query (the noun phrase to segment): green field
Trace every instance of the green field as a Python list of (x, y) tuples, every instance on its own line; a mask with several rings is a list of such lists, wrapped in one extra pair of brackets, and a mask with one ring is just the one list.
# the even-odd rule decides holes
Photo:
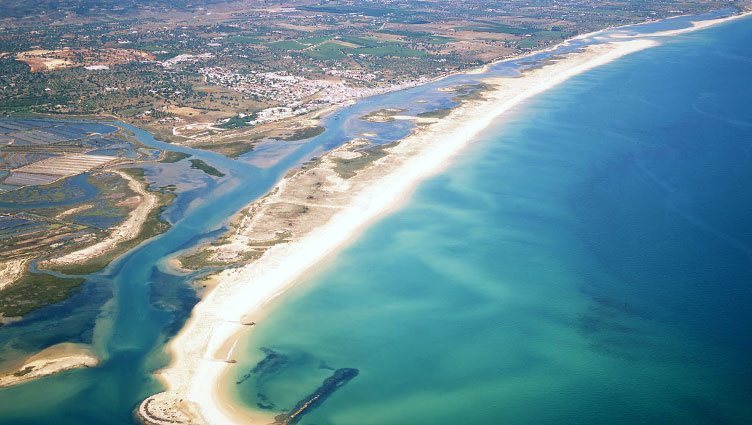
[(310, 46), (301, 43), (295, 40), (282, 40), (284, 41), (279, 41), (267, 43), (266, 46), (274, 49), (287, 50), (302, 50)]
[(239, 44), (259, 44), (263, 42), (263, 41), (257, 38), (241, 35), (235, 35), (225, 38), (229, 42)]
[(346, 57), (348, 51), (353, 50), (333, 42), (327, 42), (319, 45), (315, 48), (307, 50), (303, 54), (314, 59), (328, 60), (335, 59), (340, 59)]
[[(403, 42), (383, 41), (368, 37), (342, 36), (337, 38), (329, 37), (312, 37), (295, 40), (279, 41), (265, 44), (274, 49), (297, 51), (312, 59), (321, 60), (334, 60), (343, 59), (350, 55), (356, 55), (360, 54), (381, 57), (396, 57), (400, 58), (411, 57), (423, 57), (429, 55), (425, 52), (409, 48)], [(426, 43), (437, 44), (451, 41), (448, 37), (433, 36), (426, 34), (421, 40)], [(338, 43), (337, 41), (353, 45), (349, 46)]]

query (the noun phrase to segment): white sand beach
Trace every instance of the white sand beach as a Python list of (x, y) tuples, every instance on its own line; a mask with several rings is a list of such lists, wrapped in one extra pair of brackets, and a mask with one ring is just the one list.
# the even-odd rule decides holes
[(91, 351), (89, 347), (81, 344), (67, 343), (60, 343), (47, 348), (32, 356), (23, 361), (23, 363), (17, 367), (0, 374), (0, 388), (13, 386), (25, 382), (68, 370), (87, 367), (95, 367), (99, 364), (99, 360)]
[[(542, 67), (526, 71), (522, 76), (510, 78), (489, 78), (484, 81), (494, 86), (494, 90), (484, 93), (485, 99), (470, 101), (455, 109), (446, 117), (420, 128), (389, 150), (387, 154), (348, 180), (347, 201), (326, 223), (291, 241), (273, 246), (256, 261), (244, 267), (226, 270), (216, 276), (218, 284), (195, 308), (186, 325), (167, 347), (174, 359), (170, 365), (158, 373), (168, 390), (144, 401), (139, 410), (142, 419), (150, 423), (269, 424), (273, 418), (232, 406), (219, 390), (222, 375), (232, 363), (231, 355), (238, 338), (253, 327), (244, 325), (278, 297), (312, 271), (317, 265), (347, 244), (373, 221), (403, 203), (419, 183), (441, 171), (453, 157), (469, 144), (498, 117), (513, 110), (527, 100), (577, 75), (625, 56), (659, 44), (651, 34), (650, 39), (640, 38), (590, 46), (580, 51), (556, 57)], [(687, 31), (678, 30), (659, 34), (664, 36)], [(694, 29), (707, 27), (702, 23)]]

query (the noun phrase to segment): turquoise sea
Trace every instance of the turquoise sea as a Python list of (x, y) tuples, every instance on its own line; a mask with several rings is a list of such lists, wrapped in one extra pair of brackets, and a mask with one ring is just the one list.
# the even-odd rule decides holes
[(289, 410), (339, 368), (355, 368), (360, 372), (299, 422), (306, 425), (343, 424), (752, 424), (752, 111), (752, 23), (749, 19), (666, 40), (664, 44), (583, 74), (542, 95), (488, 129), (447, 171), (422, 184), (405, 207), (381, 220), (310, 279), (300, 283), (245, 341), (246, 358), (235, 367), (225, 386), (249, 407), (279, 413)]
[[(314, 276), (291, 291), (280, 306), (255, 327), (226, 386), (243, 404), (277, 414), (288, 410), (341, 367), (358, 373), (300, 420), (299, 424), (613, 423), (752, 424), (752, 314), (748, 309), (752, 296), (752, 189), (752, 30), (749, 19), (701, 32), (669, 39), (663, 46), (636, 54), (580, 76), (536, 98), (490, 128), (443, 173), (421, 185), (405, 207), (378, 222)], [(103, 360), (99, 368), (71, 371), (0, 391), (0, 424), (130, 424), (140, 400), (162, 390), (152, 373), (169, 362), (162, 349), (184, 321), (197, 299), (189, 281), (207, 271), (184, 276), (167, 267), (166, 260), (180, 251), (221, 234), (229, 216), (270, 190), (292, 167), (364, 133), (374, 133), (373, 143), (389, 143), (410, 134), (411, 122), (369, 123), (360, 116), (385, 107), (401, 107), (411, 114), (453, 106), (452, 94), (438, 88), (478, 83), (478, 75), (459, 75), (414, 88), (364, 99), (325, 118), (325, 133), (290, 145), (271, 140), (236, 161), (217, 154), (161, 143), (144, 131), (125, 126), (150, 148), (183, 151), (223, 171), (227, 176), (217, 180), (190, 169), (187, 163), (145, 165), (152, 186), (176, 185), (177, 200), (162, 216), (173, 224), (169, 231), (140, 245), (102, 271), (89, 276), (77, 295), (0, 327), (0, 363), (63, 341), (91, 344)], [(569, 42), (555, 51), (492, 65), (490, 75), (509, 75), (597, 39)], [(729, 10), (701, 17), (687, 17), (608, 31), (608, 35), (633, 34), (685, 27), (690, 20), (727, 15)]]

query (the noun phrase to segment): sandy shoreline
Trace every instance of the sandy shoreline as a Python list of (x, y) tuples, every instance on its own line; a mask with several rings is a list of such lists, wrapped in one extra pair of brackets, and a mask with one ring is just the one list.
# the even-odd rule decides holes
[[(239, 269), (227, 270), (217, 275), (218, 285), (195, 308), (188, 322), (167, 347), (173, 356), (171, 366), (157, 373), (169, 389), (144, 401), (139, 410), (140, 416), (148, 423), (209, 423), (224, 424), (237, 423), (268, 424), (274, 420), (270, 416), (229, 405), (219, 390), (220, 379), (232, 361), (232, 348), (241, 334), (249, 328), (245, 323), (322, 261), (344, 246), (376, 219), (399, 206), (420, 182), (442, 170), (450, 160), (496, 119), (528, 99), (588, 70), (608, 63), (631, 53), (657, 45), (656, 41), (647, 38), (684, 33), (686, 29), (642, 36), (612, 43), (589, 46), (581, 51), (565, 55), (515, 78), (489, 78), (484, 81), (496, 86), (495, 90), (488, 92), (485, 100), (470, 102), (452, 111), (447, 117), (416, 132), (391, 149), (386, 157), (380, 159), (348, 181), (348, 201), (323, 225), (292, 241), (274, 246), (255, 262)], [(692, 30), (704, 28), (710, 25), (695, 25)], [(711, 21), (715, 24), (738, 17)]]
[(66, 343), (60, 343), (47, 348), (29, 357), (18, 366), (9, 371), (0, 374), (0, 388), (12, 386), (53, 374), (68, 370), (87, 367), (95, 367), (99, 364), (99, 360), (91, 351), (88, 347), (80, 344)]
[[(594, 46), (517, 78), (496, 78), (488, 81), (500, 87), (490, 93), (491, 100), (467, 104), (453, 111), (448, 117), (405, 139), (391, 150), (390, 154), (351, 180), (351, 197), (348, 205), (333, 216), (328, 222), (297, 241), (275, 246), (257, 261), (240, 269), (226, 271), (219, 274), (220, 285), (196, 306), (185, 328), (168, 346), (175, 357), (172, 365), (158, 374), (171, 390), (149, 400), (148, 420), (154, 422), (159, 412), (169, 410), (169, 404), (180, 400), (186, 422), (201, 421), (197, 418), (187, 418), (199, 413), (208, 423), (269, 423), (271, 418), (267, 416), (249, 417), (249, 412), (227, 412), (216, 386), (230, 359), (223, 347), (247, 327), (242, 324), (249, 314), (259, 311), (266, 303), (275, 298), (320, 261), (344, 245), (376, 218), (397, 207), (409, 194), (419, 182), (441, 170), (449, 159), (463, 148), (495, 119), (527, 99), (589, 69), (605, 64), (625, 55), (657, 44), (646, 40), (634, 40), (627, 42)], [(373, 184), (373, 179), (362, 177), (363, 174), (379, 175), (379, 184)], [(368, 183), (358, 185), (358, 180)]]
[(138, 195), (140, 199), (137, 207), (131, 211), (126, 220), (113, 229), (109, 236), (97, 243), (59, 257), (48, 260), (42, 263), (42, 267), (76, 264), (80, 264), (105, 254), (117, 248), (119, 244), (129, 241), (137, 237), (152, 210), (157, 207), (159, 202), (157, 196), (146, 189), (146, 184), (142, 184), (129, 174), (119, 170), (112, 170), (128, 182), (129, 188)]

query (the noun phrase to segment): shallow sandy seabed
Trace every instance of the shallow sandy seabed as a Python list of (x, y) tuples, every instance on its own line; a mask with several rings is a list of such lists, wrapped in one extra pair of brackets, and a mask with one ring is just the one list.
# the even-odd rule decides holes
[[(371, 221), (401, 204), (419, 182), (441, 170), (450, 158), (470, 143), (473, 138), (496, 118), (527, 99), (587, 70), (656, 44), (647, 40), (633, 40), (625, 42), (592, 46), (516, 78), (495, 78), (486, 80), (498, 87), (484, 94), (487, 100), (470, 102), (454, 110), (446, 118), (420, 129), (389, 150), (389, 155), (378, 160), (349, 179), (340, 181), (333, 175), (325, 176), (337, 189), (317, 195), (316, 206), (337, 208), (322, 220), (294, 237), (290, 242), (274, 246), (256, 261), (244, 267), (225, 271), (218, 275), (219, 284), (195, 309), (186, 326), (170, 344), (169, 348), (174, 357), (173, 364), (158, 373), (169, 388), (168, 392), (146, 399), (140, 412), (148, 422), (163, 423), (174, 421), (189, 423), (273, 423), (273, 417), (230, 406), (218, 390), (218, 383), (222, 374), (232, 362), (231, 353), (240, 333), (249, 328), (242, 323), (258, 316), (265, 305), (288, 288), (319, 262), (347, 243)], [(275, 197), (284, 196), (290, 179), (302, 178), (303, 172), (289, 177), (280, 184)], [(324, 157), (341, 157), (342, 153), (335, 152)], [(300, 194), (290, 203), (301, 202)], [(246, 244), (234, 244), (235, 251)]]
[[(348, 243), (371, 222), (404, 202), (418, 183), (442, 170), (446, 163), (498, 117), (516, 107), (526, 100), (588, 70), (608, 63), (631, 53), (657, 45), (657, 40), (637, 39), (590, 46), (578, 52), (568, 54), (515, 78), (489, 78), (484, 81), (495, 86), (494, 90), (484, 93), (485, 100), (467, 102), (434, 124), (421, 127), (388, 151), (388, 155), (374, 162), (349, 179), (340, 181), (333, 175), (326, 175), (330, 188), (317, 195), (315, 207), (337, 207), (335, 211), (316, 220), (316, 224), (298, 233), (288, 242), (273, 246), (254, 262), (243, 267), (225, 270), (217, 275), (218, 284), (195, 308), (186, 325), (168, 346), (174, 362), (157, 373), (169, 390), (146, 399), (139, 410), (142, 419), (151, 423), (269, 424), (275, 420), (270, 416), (234, 405), (219, 389), (222, 376), (233, 362), (232, 353), (241, 335), (251, 327), (244, 324), (263, 315), (269, 304), (323, 260)], [(286, 195), (291, 180), (303, 178), (309, 170), (303, 170), (283, 180), (273, 192), (277, 201)], [(729, 19), (697, 24), (692, 28), (653, 34), (644, 37), (667, 36), (703, 28)], [(259, 225), (251, 219), (241, 226), (237, 239), (226, 244), (231, 250), (244, 246), (242, 227)], [(300, 203), (311, 195), (300, 194), (288, 202)], [(336, 151), (323, 157), (323, 161), (344, 156)], [(269, 197), (258, 202), (270, 202)]]

